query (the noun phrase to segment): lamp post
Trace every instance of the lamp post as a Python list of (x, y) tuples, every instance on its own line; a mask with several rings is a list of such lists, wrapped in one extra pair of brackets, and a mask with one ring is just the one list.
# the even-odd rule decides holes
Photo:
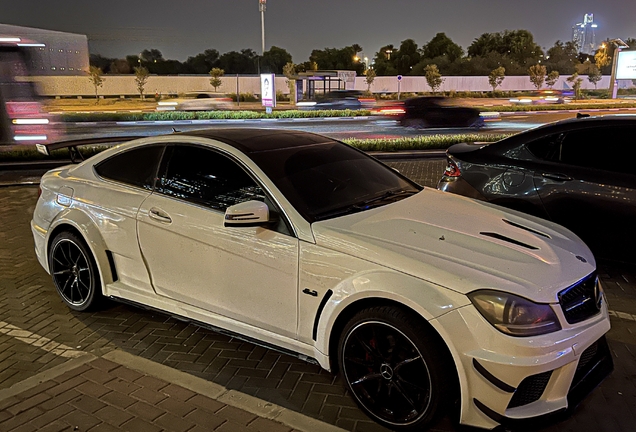
[(387, 60), (390, 60), (391, 53), (394, 51), (392, 49), (388, 49), (385, 51), (387, 55)]
[(265, 36), (264, 17), (266, 9), (266, 0), (259, 0), (259, 10), (261, 14), (261, 27), (262, 45), (261, 56), (265, 55), (264, 54), (265, 48)]
[(617, 38), (609, 41), (610, 43), (614, 44), (616, 48), (613, 55), (610, 82), (609, 92), (613, 100), (617, 98), (618, 85), (617, 84), (616, 75), (618, 62), (618, 58), (620, 53), (623, 48), (630, 48), (623, 40)]

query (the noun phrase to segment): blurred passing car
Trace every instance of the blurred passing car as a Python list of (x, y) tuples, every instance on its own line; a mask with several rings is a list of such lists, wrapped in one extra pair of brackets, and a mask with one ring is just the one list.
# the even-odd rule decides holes
[(636, 158), (636, 117), (632, 115), (617, 115), (566, 120), (533, 129), (489, 145), (471, 144), (459, 144), (447, 149), (448, 166), (438, 185), (439, 189), (488, 201), (554, 221), (570, 229), (584, 240), (598, 256), (622, 260), (636, 260), (636, 172), (633, 162)]
[(365, 97), (364, 92), (356, 90), (336, 90), (327, 93), (315, 101), (302, 101), (297, 103), (297, 108), (304, 110), (351, 110), (370, 109), (375, 103), (375, 99), (371, 97)]
[(187, 93), (181, 98), (163, 100), (158, 102), (156, 110), (159, 111), (198, 111), (221, 110), (229, 110), (232, 106), (232, 99), (223, 93), (209, 92), (202, 91), (204, 92), (193, 92)]
[(456, 99), (452, 98), (437, 96), (424, 96), (408, 99), (403, 102), (399, 101), (395, 101), (382, 106), (379, 106), (372, 110), (372, 114), (379, 115), (389, 116), (396, 119), (402, 126), (415, 128), (452, 127), (468, 127), (479, 128), (484, 126), (484, 120), (479, 110), (471, 107), (459, 105)]
[(73, 311), (89, 310), (104, 296), (136, 304), (224, 330), (266, 346), (272, 346), (342, 374), (346, 388), (371, 419), (393, 430), (411, 430), (431, 425), (447, 408), (460, 404), (459, 422), (489, 429), (513, 419), (519, 421), (565, 409), (607, 375), (614, 365), (604, 336), (611, 324), (592, 253), (577, 237), (561, 226), (498, 207), (417, 185), (361, 151), (327, 137), (298, 131), (249, 129), (210, 129), (134, 140), (109, 149), (81, 163), (45, 173), (31, 223), (37, 257), (50, 276), (61, 298)]
[(514, 105), (531, 105), (554, 104), (562, 104), (571, 102), (573, 91), (549, 90), (546, 89), (533, 92), (528, 96), (514, 97), (508, 101)]

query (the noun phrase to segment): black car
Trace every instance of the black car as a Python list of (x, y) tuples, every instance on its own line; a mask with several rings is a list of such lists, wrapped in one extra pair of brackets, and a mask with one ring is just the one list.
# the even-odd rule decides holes
[(553, 221), (567, 227), (582, 238), (599, 257), (629, 261), (636, 259), (636, 121), (634, 114), (570, 119), (542, 126), (513, 136), (489, 145), (464, 143), (453, 146), (447, 150), (448, 165), (438, 185), (438, 189), (488, 201)]
[(362, 91), (354, 90), (335, 90), (326, 93), (318, 97), (316, 101), (303, 102), (299, 102), (297, 106), (301, 109), (310, 110), (343, 110), (347, 109), (352, 110), (357, 110), (362, 109), (365, 105), (363, 102), (364, 95)]
[(394, 116), (402, 126), (418, 128), (439, 127), (471, 127), (478, 128), (484, 126), (484, 120), (480, 115), (480, 111), (474, 108), (458, 104), (456, 99), (439, 96), (423, 96), (408, 99), (403, 102), (395, 102), (391, 104), (380, 107), (374, 111), (375, 114)]

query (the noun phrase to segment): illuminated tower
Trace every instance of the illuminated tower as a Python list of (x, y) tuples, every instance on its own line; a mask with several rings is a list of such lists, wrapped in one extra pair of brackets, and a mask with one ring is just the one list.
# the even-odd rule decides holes
[(584, 19), (582, 23), (578, 23), (572, 27), (572, 41), (577, 45), (579, 52), (592, 55), (596, 49), (596, 38), (595, 31), (598, 26), (594, 22), (593, 14), (585, 14)]

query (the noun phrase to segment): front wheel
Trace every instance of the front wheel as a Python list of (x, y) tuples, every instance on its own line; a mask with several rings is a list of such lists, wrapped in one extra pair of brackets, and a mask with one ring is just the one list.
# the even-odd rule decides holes
[(58, 293), (67, 306), (76, 311), (85, 311), (95, 308), (102, 300), (100, 279), (97, 267), (90, 251), (82, 239), (70, 232), (62, 232), (54, 238), (49, 251), (49, 269)]
[(424, 428), (434, 423), (444, 411), (456, 386), (453, 370), (445, 356), (446, 350), (435, 334), (416, 317), (396, 307), (374, 307), (360, 311), (346, 324), (340, 339), (338, 355), (338, 361), (347, 387), (362, 410), (379, 423), (393, 430), (411, 430)]

